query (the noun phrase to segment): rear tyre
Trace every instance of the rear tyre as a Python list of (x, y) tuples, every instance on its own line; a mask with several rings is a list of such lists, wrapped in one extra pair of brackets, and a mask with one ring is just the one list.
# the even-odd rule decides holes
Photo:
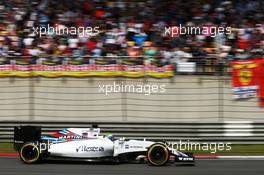
[(20, 158), (24, 163), (31, 164), (38, 162), (40, 159), (40, 153), (39, 148), (35, 145), (31, 143), (30, 143), (23, 145), (19, 152)]
[(164, 165), (168, 162), (170, 155), (169, 151), (165, 145), (161, 143), (156, 143), (152, 145), (151, 145), (148, 150), (147, 153), (147, 159), (149, 164), (155, 166), (160, 166)]

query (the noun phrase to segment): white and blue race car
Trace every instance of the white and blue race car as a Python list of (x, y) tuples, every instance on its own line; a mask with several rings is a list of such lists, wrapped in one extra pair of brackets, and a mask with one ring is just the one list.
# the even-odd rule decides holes
[(112, 135), (100, 135), (100, 128), (70, 128), (59, 131), (47, 136), (41, 136), (41, 128), (34, 126), (22, 126), (18, 127), (15, 127), (14, 134), (14, 142), (16, 150), (19, 151), (20, 159), (25, 163), (30, 164), (43, 161), (41, 160), (72, 160), (95, 161), (99, 161), (128, 162), (133, 162), (137, 161), (142, 162), (146, 162), (151, 165), (156, 166), (162, 166), (169, 162), (182, 162), (190, 164), (194, 164), (194, 157), (189, 153), (183, 153), (168, 146), (166, 143), (143, 140), (127, 140), (124, 138), (114, 139)]

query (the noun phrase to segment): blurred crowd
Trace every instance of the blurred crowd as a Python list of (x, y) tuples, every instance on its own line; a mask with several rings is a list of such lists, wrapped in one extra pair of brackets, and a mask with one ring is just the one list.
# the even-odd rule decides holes
[[(134, 1), (126, 0), (11, 0), (0, 0), (0, 56), (1, 62), (5, 62), (11, 59), (21, 60), (42, 59), (61, 59), (62, 57), (79, 61), (88, 60), (92, 57), (105, 58), (120, 56), (130, 60), (143, 60), (151, 64), (161, 65), (189, 61), (200, 62), (210, 58), (216, 59), (216, 61), (227, 61), (241, 59), (253, 59), (257, 57), (263, 58), (264, 8), (264, 4), (263, 0), (232, 0), (228, 1), (224, 0), (199, 0), (195, 1), (177, 0), (166, 1), (162, 0), (136, 0)], [(173, 37), (164, 35), (164, 28), (168, 26), (179, 26), (180, 24), (187, 26), (220, 26), (233, 28), (231, 34), (219, 34), (214, 37), (203, 35), (180, 35)], [(47, 25), (60, 28), (67, 27), (99, 27), (99, 34), (93, 36), (89, 35), (85, 36), (81, 35), (58, 35), (50, 33), (41, 37), (33, 33), (33, 27), (47, 27)]]

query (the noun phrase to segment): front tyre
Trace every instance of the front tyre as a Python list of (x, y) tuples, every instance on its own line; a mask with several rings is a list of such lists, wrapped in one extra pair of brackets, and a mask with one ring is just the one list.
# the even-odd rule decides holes
[(40, 153), (39, 148), (35, 145), (31, 143), (30, 143), (23, 145), (21, 149), (20, 150), (19, 154), (20, 158), (24, 163), (31, 164), (35, 163), (40, 160)]
[(147, 153), (147, 159), (149, 164), (155, 166), (161, 166), (167, 163), (169, 159), (170, 155), (169, 151), (166, 146), (167, 145), (165, 145), (161, 143), (156, 143), (152, 145), (151, 145), (148, 150)]

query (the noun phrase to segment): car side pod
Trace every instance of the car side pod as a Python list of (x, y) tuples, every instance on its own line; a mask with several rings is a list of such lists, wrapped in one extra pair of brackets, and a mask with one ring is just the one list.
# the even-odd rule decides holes
[(31, 143), (26, 143), (28, 144), (24, 144), (21, 148), (19, 152), (20, 159), (25, 163), (28, 164), (32, 164), (38, 162), (40, 160), (41, 156), (39, 148), (35, 144)]
[(165, 144), (161, 143), (155, 143), (148, 148), (146, 156), (147, 156), (147, 160), (150, 165), (155, 166), (162, 166), (166, 164), (169, 160), (170, 156), (170, 152)]

